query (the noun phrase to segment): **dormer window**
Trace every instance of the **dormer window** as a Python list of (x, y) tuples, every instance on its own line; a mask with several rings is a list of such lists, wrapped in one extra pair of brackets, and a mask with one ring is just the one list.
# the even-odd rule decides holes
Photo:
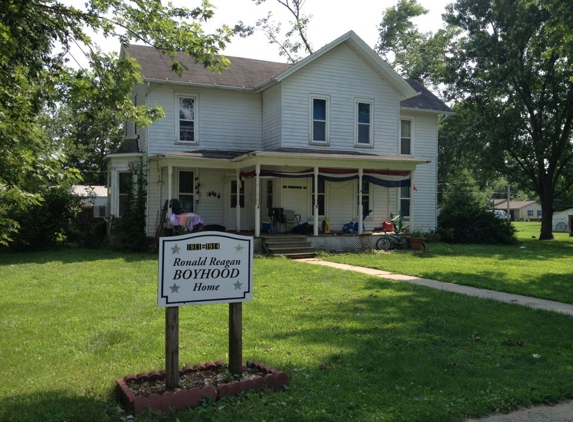
[(356, 113), (355, 120), (355, 146), (370, 147), (373, 145), (373, 101), (369, 100), (356, 100), (355, 113)]
[(188, 143), (198, 143), (196, 119), (197, 115), (197, 96), (187, 96), (179, 95), (177, 98), (178, 115), (179, 117), (177, 121), (177, 141)]
[(310, 126), (310, 144), (328, 144), (329, 140), (330, 124), (329, 126), (330, 114), (330, 100), (328, 96), (318, 96), (312, 95), (310, 98), (310, 115), (311, 119)]

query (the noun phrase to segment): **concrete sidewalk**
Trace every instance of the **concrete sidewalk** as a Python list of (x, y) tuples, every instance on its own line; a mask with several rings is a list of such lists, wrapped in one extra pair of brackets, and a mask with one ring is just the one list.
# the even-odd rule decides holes
[[(314, 258), (297, 260), (310, 264), (326, 266), (342, 270), (353, 271), (392, 280), (405, 282), (476, 297), (497, 300), (502, 302), (562, 313), (573, 316), (573, 305), (519, 295), (506, 293), (443, 282), (411, 276), (401, 275), (379, 270), (330, 262)], [(550, 406), (538, 406), (520, 410), (507, 414), (496, 414), (478, 419), (467, 419), (465, 422), (573, 422), (573, 400)]]

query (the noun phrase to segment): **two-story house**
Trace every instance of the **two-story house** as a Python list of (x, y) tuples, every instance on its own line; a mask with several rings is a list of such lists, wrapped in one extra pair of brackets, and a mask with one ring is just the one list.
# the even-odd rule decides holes
[(122, 49), (122, 54), (137, 58), (144, 82), (136, 87), (132, 100), (137, 104), (159, 105), (165, 109), (165, 117), (143, 129), (127, 124), (125, 141), (117, 152), (109, 155), (110, 214), (121, 217), (126, 181), (131, 176), (130, 165), (143, 157), (148, 167), (147, 233), (152, 236), (156, 231), (161, 208), (167, 199), (177, 198), (185, 211), (202, 215), (205, 224), (223, 225), (227, 230), (250, 230), (258, 237), (268, 217), (268, 209), (275, 207), (293, 210), (312, 226), (315, 237), (323, 220), (327, 218), (334, 232), (352, 220), (362, 223), (362, 217), (371, 210), (363, 222), (367, 231), (380, 226), (383, 221), (400, 212), (411, 228), (431, 230), (436, 227), (437, 203), (438, 118), (452, 111), (418, 82), (405, 80), (351, 30), (295, 65), (232, 57), (230, 67), (221, 74), (211, 72), (184, 55), (177, 57), (190, 68), (179, 77), (171, 71), (170, 59), (151, 47), (132, 45)]

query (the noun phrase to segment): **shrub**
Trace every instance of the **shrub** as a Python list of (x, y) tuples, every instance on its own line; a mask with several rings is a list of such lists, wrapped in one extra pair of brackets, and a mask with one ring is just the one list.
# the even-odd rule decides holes
[(488, 211), (478, 195), (474, 195), (472, 191), (462, 190), (454, 188), (446, 192), (438, 219), (438, 233), (442, 241), (450, 243), (481, 244), (513, 244), (517, 242), (515, 229), (511, 222), (496, 217), (494, 213)]

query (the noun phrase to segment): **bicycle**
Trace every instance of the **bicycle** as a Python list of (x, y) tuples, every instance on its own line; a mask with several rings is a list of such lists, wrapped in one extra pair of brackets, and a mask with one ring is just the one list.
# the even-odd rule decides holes
[[(385, 234), (377, 240), (376, 244), (376, 248), (379, 250), (401, 249), (408, 249), (409, 245), (408, 238), (404, 236), (399, 234), (400, 230), (398, 229), (398, 225), (402, 226), (401, 225), (401, 214), (395, 217), (390, 220), (384, 222), (382, 228)], [(391, 227), (393, 232), (392, 234), (387, 231), (387, 227)]]

